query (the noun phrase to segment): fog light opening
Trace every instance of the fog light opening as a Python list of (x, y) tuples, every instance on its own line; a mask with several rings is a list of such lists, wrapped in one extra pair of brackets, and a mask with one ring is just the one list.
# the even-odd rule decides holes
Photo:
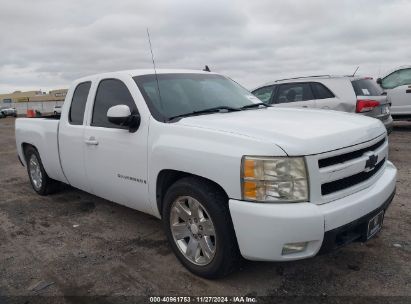
[(282, 251), (282, 255), (286, 255), (291, 254), (302, 252), (306, 250), (308, 243), (309, 242), (299, 242), (297, 243), (288, 243), (284, 245)]

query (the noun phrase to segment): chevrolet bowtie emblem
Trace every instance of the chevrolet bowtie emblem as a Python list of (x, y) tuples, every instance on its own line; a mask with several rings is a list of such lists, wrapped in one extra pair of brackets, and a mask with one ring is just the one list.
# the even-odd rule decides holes
[(365, 169), (369, 169), (369, 171), (374, 169), (376, 165), (378, 160), (378, 156), (373, 154), (371, 156), (370, 154), (367, 160), (365, 165)]

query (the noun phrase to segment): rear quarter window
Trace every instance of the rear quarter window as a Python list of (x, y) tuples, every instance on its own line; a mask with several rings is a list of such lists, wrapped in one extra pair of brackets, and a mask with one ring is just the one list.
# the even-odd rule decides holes
[(87, 100), (91, 84), (91, 82), (83, 82), (85, 83), (80, 83), (76, 88), (74, 92), (69, 112), (69, 120), (70, 124), (75, 125), (82, 125), (83, 123), (84, 113)]
[(323, 84), (316, 82), (312, 82), (311, 85), (315, 95), (316, 100), (317, 99), (322, 99), (333, 98), (335, 97), (333, 93), (325, 86)]
[(377, 96), (382, 95), (383, 91), (374, 80), (370, 79), (360, 79), (352, 81), (351, 82), (353, 87), (356, 95), (359, 96)]

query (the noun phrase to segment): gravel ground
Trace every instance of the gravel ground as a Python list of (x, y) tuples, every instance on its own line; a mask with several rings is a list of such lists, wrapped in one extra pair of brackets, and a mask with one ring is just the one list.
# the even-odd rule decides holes
[(119, 295), (126, 296), (145, 295), (221, 295), (328, 296), (404, 296), (411, 300), (411, 228), (411, 123), (397, 123), (394, 131), (390, 137), (390, 158), (399, 169), (396, 197), (386, 215), (383, 229), (378, 236), (365, 244), (355, 243), (331, 253), (305, 260), (285, 263), (263, 263), (249, 262), (239, 271), (221, 280), (211, 281), (202, 279), (191, 274), (180, 265), (168, 245), (159, 220), (139, 212), (115, 204), (78, 190), (68, 187), (58, 194), (46, 197), (38, 196), (31, 188), (26, 171), (17, 160), (15, 146), (13, 118), (0, 119), (0, 296), (68, 295), (73, 296)]

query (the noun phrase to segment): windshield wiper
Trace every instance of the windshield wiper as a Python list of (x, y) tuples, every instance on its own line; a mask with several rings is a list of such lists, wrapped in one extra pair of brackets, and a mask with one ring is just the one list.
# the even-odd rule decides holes
[(259, 107), (260, 106), (271, 107), (271, 105), (263, 102), (259, 102), (261, 103), (258, 103), (246, 105), (240, 108), (241, 109), (243, 110), (244, 109)]
[(186, 117), (204, 114), (211, 113), (221, 112), (221, 113), (234, 111), (238, 111), (242, 110), (239, 108), (235, 108), (227, 106), (219, 106), (217, 107), (210, 108), (208, 109), (195, 111), (183, 114), (181, 114), (174, 116), (168, 118), (169, 121), (177, 118)]

